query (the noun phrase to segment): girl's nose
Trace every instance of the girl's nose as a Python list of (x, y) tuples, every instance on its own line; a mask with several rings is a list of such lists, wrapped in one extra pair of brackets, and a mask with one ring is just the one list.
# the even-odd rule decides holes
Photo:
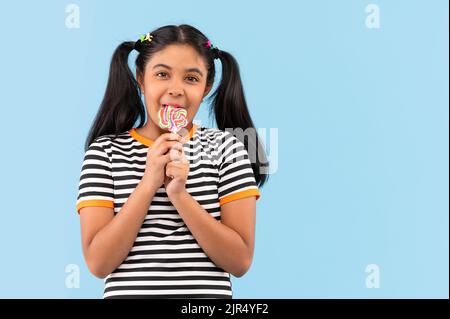
[(176, 96), (183, 95), (184, 93), (182, 80), (174, 77), (171, 81), (167, 83), (168, 85), (168, 92), (170, 96)]
[(183, 90), (179, 89), (170, 89), (169, 91), (169, 95), (174, 96), (178, 96), (183, 94)]

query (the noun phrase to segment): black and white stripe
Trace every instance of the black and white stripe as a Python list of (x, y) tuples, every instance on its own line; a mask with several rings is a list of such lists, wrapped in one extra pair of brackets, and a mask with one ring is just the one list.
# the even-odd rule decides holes
[[(232, 298), (230, 274), (215, 265), (203, 251), (169, 200), (163, 185), (156, 193), (149, 207), (147, 215), (129, 254), (119, 267), (105, 279), (104, 298)], [(187, 190), (207, 212), (220, 222), (221, 210), (221, 201), (249, 196), (249, 190), (258, 191), (248, 156), (243, 144), (234, 136), (228, 132), (212, 128), (198, 127), (192, 137), (184, 146), (186, 157), (190, 162), (190, 170), (186, 186)], [(91, 144), (86, 152), (81, 172), (77, 202), (77, 211), (85, 206), (110, 206), (117, 214), (144, 175), (148, 146), (137, 140), (128, 131), (117, 135), (106, 135), (98, 138)]]

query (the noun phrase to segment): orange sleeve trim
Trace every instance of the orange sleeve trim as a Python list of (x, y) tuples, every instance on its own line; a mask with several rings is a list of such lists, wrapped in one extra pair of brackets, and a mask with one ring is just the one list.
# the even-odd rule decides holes
[(248, 189), (250, 190), (246, 190), (242, 191), (226, 196), (219, 200), (221, 206), (222, 205), (229, 202), (243, 198), (252, 196), (256, 196), (256, 200), (258, 200), (260, 197), (260, 193), (258, 189)]
[(114, 208), (114, 204), (113, 201), (107, 200), (87, 200), (85, 201), (81, 201), (76, 207), (78, 214), (79, 214), (80, 209), (85, 207), (96, 206), (105, 207)]

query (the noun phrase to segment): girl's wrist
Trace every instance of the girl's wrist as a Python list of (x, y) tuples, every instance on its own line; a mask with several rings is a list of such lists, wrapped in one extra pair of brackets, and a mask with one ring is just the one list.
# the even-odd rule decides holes
[(174, 202), (178, 202), (181, 201), (188, 196), (190, 196), (190, 194), (186, 191), (188, 190), (184, 190), (179, 192), (167, 194), (172, 203), (175, 204)]
[(138, 185), (140, 185), (149, 195), (153, 195), (159, 189), (161, 185), (156, 185), (156, 183), (150, 180), (143, 178), (142, 178)]

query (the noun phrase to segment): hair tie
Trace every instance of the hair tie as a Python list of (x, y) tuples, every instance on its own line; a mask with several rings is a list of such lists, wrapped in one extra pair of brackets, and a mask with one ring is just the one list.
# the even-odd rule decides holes
[(153, 39), (153, 35), (149, 32), (144, 35), (141, 36), (139, 40), (134, 43), (134, 49), (140, 52), (140, 51), (142, 47), (141, 45), (146, 41), (150, 43), (151, 43)]
[(218, 47), (214, 46), (210, 40), (208, 39), (209, 40), (205, 43), (205, 47), (209, 49), (214, 52), (213, 53), (214, 59), (219, 59), (220, 57), (220, 51)]

